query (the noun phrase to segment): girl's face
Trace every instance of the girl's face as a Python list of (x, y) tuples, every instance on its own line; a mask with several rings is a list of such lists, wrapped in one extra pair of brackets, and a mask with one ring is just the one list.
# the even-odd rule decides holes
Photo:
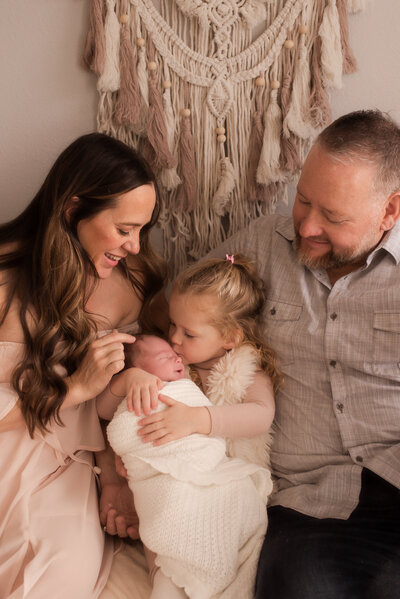
[(223, 356), (227, 350), (232, 348), (234, 344), (227, 341), (221, 334), (216, 327), (210, 324), (210, 313), (216, 309), (214, 295), (204, 295), (197, 297), (191, 294), (181, 294), (173, 292), (170, 299), (169, 309), (170, 321), (169, 338), (174, 351), (181, 357), (184, 363), (206, 368), (212, 365), (214, 360)]
[(80, 243), (91, 259), (96, 268), (98, 274), (101, 279), (108, 278), (121, 259), (125, 258), (129, 254), (138, 254), (140, 250), (140, 244), (139, 237), (142, 227), (150, 221), (155, 205), (156, 198), (153, 184), (141, 186), (121, 195), (113, 208), (106, 209), (92, 217), (80, 221), (77, 226), (77, 232)]

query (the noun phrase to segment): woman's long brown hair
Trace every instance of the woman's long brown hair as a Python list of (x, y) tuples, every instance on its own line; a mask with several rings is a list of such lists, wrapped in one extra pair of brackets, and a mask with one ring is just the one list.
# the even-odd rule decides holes
[[(93, 133), (77, 138), (57, 159), (41, 188), (27, 208), (15, 219), (0, 226), (0, 271), (7, 271), (7, 301), (0, 317), (0, 326), (4, 321), (11, 305), (17, 303), (25, 341), (25, 356), (13, 372), (12, 383), (21, 401), (21, 409), (31, 437), (36, 427), (45, 432), (51, 419), (62, 425), (59, 412), (67, 391), (60, 367), (70, 374), (78, 367), (97, 328), (94, 317), (84, 308), (97, 279), (97, 271), (79, 242), (76, 229), (79, 222), (115, 205), (121, 194), (146, 184), (156, 184), (155, 177), (148, 165), (136, 152), (120, 141), (100, 133)], [(147, 307), (164, 282), (166, 274), (165, 263), (152, 248), (148, 234), (158, 218), (159, 204), (157, 200), (151, 220), (141, 231), (140, 270), (131, 270), (123, 260), (119, 266), (143, 302), (142, 317), (147, 313)], [(67, 219), (66, 210), (71, 200), (76, 197), (80, 199)], [(14, 248), (5, 253), (4, 247)]]

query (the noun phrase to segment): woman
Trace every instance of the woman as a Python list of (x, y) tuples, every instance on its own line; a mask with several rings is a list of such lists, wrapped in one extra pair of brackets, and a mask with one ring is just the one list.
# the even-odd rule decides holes
[[(99, 517), (95, 477), (100, 468), (93, 465), (93, 452), (104, 449), (104, 441), (92, 398), (104, 389), (113, 375), (124, 367), (123, 343), (133, 343), (132, 333), (147, 317), (150, 306), (164, 279), (164, 264), (151, 247), (148, 235), (159, 213), (154, 175), (144, 161), (128, 146), (106, 135), (95, 133), (78, 138), (60, 155), (33, 201), (20, 216), (0, 227), (0, 474), (0, 589), (4, 597), (32, 599), (47, 597), (86, 599), (97, 597), (105, 583), (112, 559), (112, 539), (105, 540)], [(102, 519), (111, 534), (134, 535), (130, 501), (114, 472), (112, 461), (104, 451), (100, 456), (102, 488)], [(123, 501), (128, 501), (126, 519), (121, 512)]]

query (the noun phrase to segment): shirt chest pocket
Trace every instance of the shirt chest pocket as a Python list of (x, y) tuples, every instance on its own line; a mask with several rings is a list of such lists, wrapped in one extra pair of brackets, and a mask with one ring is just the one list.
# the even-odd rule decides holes
[(386, 363), (390, 364), (398, 370), (398, 364), (400, 361), (400, 312), (375, 312), (373, 319), (373, 338), (374, 336), (373, 356), (374, 362), (379, 364)]
[(279, 364), (281, 366), (292, 363), (295, 358), (294, 342), (298, 329), (298, 324), (302, 311), (302, 306), (285, 302), (269, 299), (264, 310), (264, 336), (268, 343), (275, 351), (277, 355)]

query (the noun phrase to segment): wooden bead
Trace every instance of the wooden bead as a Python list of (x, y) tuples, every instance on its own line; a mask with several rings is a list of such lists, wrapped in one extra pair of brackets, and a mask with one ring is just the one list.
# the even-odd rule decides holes
[(162, 85), (163, 89), (167, 89), (171, 88), (172, 84), (170, 80), (163, 80)]
[(149, 71), (155, 71), (157, 68), (157, 63), (153, 61), (149, 61), (151, 62), (148, 62), (147, 67)]
[(271, 89), (274, 89), (275, 90), (280, 88), (280, 82), (277, 80), (272, 80), (271, 83)]
[(217, 137), (217, 141), (221, 143), (224, 143), (226, 140), (226, 136), (224, 135), (218, 135)]
[(224, 135), (225, 133), (226, 132), (224, 127), (217, 127), (216, 130), (217, 135)]
[(189, 117), (191, 114), (191, 112), (189, 108), (185, 108), (181, 110), (181, 115), (184, 117)]
[(143, 47), (145, 44), (145, 39), (141, 37), (140, 37), (136, 39), (136, 45), (139, 47)]
[(264, 87), (265, 85), (265, 79), (262, 77), (257, 77), (255, 81), (255, 85), (259, 87)]
[(298, 30), (300, 34), (306, 34), (308, 30), (307, 26), (303, 25), (300, 25)]
[(288, 49), (292, 49), (294, 46), (294, 41), (290, 39), (287, 39), (284, 43), (284, 47)]
[(129, 15), (127, 14), (122, 14), (120, 17), (120, 22), (121, 24), (125, 24), (128, 23), (129, 19)]

